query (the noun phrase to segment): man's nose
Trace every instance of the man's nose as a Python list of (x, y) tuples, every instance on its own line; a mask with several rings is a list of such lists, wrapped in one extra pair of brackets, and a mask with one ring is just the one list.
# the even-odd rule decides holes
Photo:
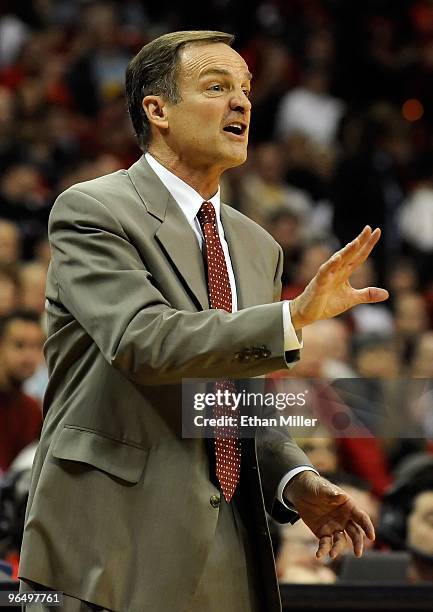
[(234, 92), (230, 102), (231, 109), (242, 113), (251, 112), (251, 103), (249, 99), (243, 91)]

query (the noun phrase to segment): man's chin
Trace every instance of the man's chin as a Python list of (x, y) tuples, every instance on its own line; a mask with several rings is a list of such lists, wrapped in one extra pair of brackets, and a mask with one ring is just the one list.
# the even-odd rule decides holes
[(241, 165), (246, 162), (247, 156), (247, 151), (246, 146), (244, 151), (240, 150), (236, 152), (233, 152), (227, 160), (227, 169), (230, 168), (236, 167)]

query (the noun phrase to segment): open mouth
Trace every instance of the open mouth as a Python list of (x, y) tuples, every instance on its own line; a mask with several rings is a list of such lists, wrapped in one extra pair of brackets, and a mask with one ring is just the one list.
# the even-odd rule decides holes
[(234, 134), (234, 135), (241, 136), (246, 133), (246, 126), (238, 122), (233, 122), (223, 128), (223, 131)]

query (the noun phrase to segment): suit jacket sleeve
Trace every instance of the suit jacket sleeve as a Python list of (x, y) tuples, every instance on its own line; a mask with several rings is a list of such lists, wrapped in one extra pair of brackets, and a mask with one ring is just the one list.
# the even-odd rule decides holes
[[(95, 342), (107, 361), (130, 379), (140, 384), (160, 385), (181, 382), (181, 378), (220, 377), (229, 376), (235, 378), (258, 375), (287, 367), (284, 351), (281, 303), (266, 304), (247, 308), (235, 313), (227, 313), (221, 310), (185, 311), (174, 309), (154, 284), (151, 272), (147, 270), (137, 250), (128, 238), (119, 220), (98, 200), (74, 187), (63, 193), (55, 203), (49, 220), (49, 235), (52, 252), (52, 269), (56, 282), (59, 302), (65, 306)], [(258, 345), (266, 346), (265, 355), (246, 363), (239, 359), (239, 354)]]
[(267, 429), (261, 428), (257, 435), (257, 453), (260, 470), (262, 476), (261, 480), (265, 506), (268, 513), (279, 523), (293, 523), (300, 518), (298, 514), (281, 503), (277, 498), (277, 488), (284, 475), (293, 468), (303, 465), (313, 467), (305, 453), (300, 449), (292, 438), (288, 430), (280, 428)]
[[(299, 466), (313, 466), (307, 456), (298, 446), (290, 434), (289, 430), (284, 428), (263, 427), (258, 429), (256, 437), (257, 457), (261, 475), (262, 490), (266, 509), (269, 515), (279, 523), (294, 523), (300, 518), (297, 512), (288, 508), (279, 501), (277, 497), (278, 486), (283, 477), (292, 469)], [(274, 282), (274, 301), (281, 301), (281, 279), (283, 263), (283, 254), (280, 246), (278, 264)], [(300, 359), (300, 350), (294, 350), (285, 352), (285, 358), (289, 368)], [(273, 412), (266, 416), (276, 416)]]

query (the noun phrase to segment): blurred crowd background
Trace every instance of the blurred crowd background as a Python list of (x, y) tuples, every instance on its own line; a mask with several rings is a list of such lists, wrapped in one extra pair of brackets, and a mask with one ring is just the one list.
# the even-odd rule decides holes
[[(355, 287), (378, 284), (388, 289), (392, 298), (385, 304), (359, 306), (344, 317), (305, 329), (303, 357), (290, 376), (305, 379), (365, 379), (366, 395), (378, 402), (400, 379), (421, 379), (425, 385), (424, 402), (405, 400), (394, 420), (401, 426), (376, 438), (335, 438), (325, 429), (320, 436), (298, 440), (321, 472), (351, 491), (373, 516), (379, 533), (376, 549), (406, 551), (409, 581), (433, 580), (433, 424), (430, 388), (433, 371), (433, 2), (429, 0), (247, 0), (210, 0), (203, 5), (173, 2), (54, 0), (0, 1), (0, 475), (0, 569), (16, 571), (32, 448), (41, 428), (41, 408), (47, 375), (43, 360), (45, 275), (51, 257), (46, 232), (48, 216), (56, 196), (70, 185), (130, 166), (139, 156), (123, 95), (124, 73), (129, 59), (147, 42), (164, 32), (182, 29), (216, 29), (236, 33), (235, 47), (244, 57), (254, 75), (252, 95), (253, 111), (248, 162), (223, 176), (222, 199), (263, 225), (284, 248), (283, 298), (289, 299), (301, 292), (321, 264), (336, 249), (354, 237), (365, 224), (382, 227), (383, 237), (373, 256), (351, 279)], [(282, 531), (272, 526), (281, 582), (334, 583), (341, 568), (315, 560), (312, 535), (301, 522)], [(400, 436), (402, 425), (410, 435)]]

